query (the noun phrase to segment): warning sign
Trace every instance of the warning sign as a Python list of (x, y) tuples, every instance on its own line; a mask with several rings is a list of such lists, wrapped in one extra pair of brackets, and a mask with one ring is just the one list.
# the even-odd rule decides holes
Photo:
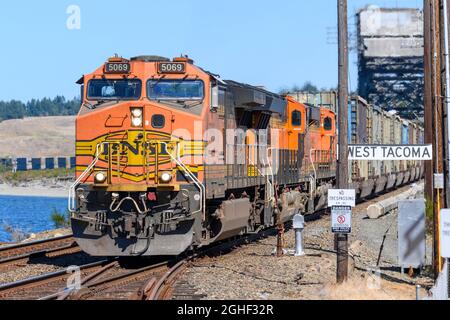
[(331, 209), (332, 233), (351, 233), (352, 221), (352, 208), (349, 206), (333, 206)]
[(331, 189), (329, 190), (328, 191), (328, 207), (339, 206), (346, 206), (355, 207), (356, 195), (356, 191), (353, 189), (346, 190), (344, 189)]

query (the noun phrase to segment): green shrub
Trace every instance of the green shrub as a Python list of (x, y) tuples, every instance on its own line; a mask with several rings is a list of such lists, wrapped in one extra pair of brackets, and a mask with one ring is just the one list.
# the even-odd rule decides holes
[(55, 208), (53, 208), (51, 216), (52, 223), (53, 222), (56, 229), (61, 228), (66, 228), (70, 227), (70, 213), (67, 209), (65, 214), (61, 213)]

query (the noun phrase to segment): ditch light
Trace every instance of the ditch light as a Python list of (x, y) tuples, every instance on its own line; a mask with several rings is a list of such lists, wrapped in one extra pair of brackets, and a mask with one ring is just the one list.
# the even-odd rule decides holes
[(94, 177), (95, 183), (100, 184), (102, 184), (106, 182), (107, 176), (104, 172), (99, 172), (97, 173), (96, 173)]

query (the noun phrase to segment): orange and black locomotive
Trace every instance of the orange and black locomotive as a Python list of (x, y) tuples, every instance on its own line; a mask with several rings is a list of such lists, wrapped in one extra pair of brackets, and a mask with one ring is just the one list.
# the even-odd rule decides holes
[(263, 229), (290, 220), (295, 213), (307, 214), (325, 206), (327, 190), (334, 185), (336, 164), (336, 116), (330, 109), (303, 104), (288, 96), (282, 96), (268, 91), (263, 88), (226, 80), (197, 66), (187, 56), (170, 59), (157, 56), (139, 56), (129, 60), (115, 56), (109, 59), (94, 72), (83, 76), (78, 82), (82, 88), (82, 105), (76, 120), (76, 181), (70, 190), (69, 207), (72, 213), (71, 229), (80, 247), (89, 254), (97, 256), (132, 256), (177, 255), (187, 250), (248, 233), (256, 233)]

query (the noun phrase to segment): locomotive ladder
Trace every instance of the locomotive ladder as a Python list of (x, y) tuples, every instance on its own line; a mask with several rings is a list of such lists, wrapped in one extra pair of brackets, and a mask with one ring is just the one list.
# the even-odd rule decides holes
[[(68, 208), (69, 212), (74, 213), (76, 208), (75, 207), (75, 198), (76, 188), (84, 179), (88, 177), (91, 172), (94, 168), (98, 161), (100, 156), (104, 151), (106, 146), (108, 146), (108, 171), (107, 173), (108, 179), (111, 179), (112, 173), (112, 149), (109, 145), (119, 144), (115, 141), (104, 141), (96, 145), (96, 152), (94, 158), (88, 166), (83, 172), (70, 187), (69, 189), (68, 204)], [(120, 179), (120, 150), (118, 150), (119, 155), (117, 157), (117, 163), (118, 167), (117, 172)]]
[(84, 171), (69, 188), (68, 204), (68, 208), (69, 212), (74, 213), (75, 211), (75, 194), (76, 190), (75, 190), (79, 183), (84, 180), (86, 176), (88, 176), (98, 161), (99, 159), (100, 154), (104, 151), (104, 146), (105, 144), (109, 144), (109, 142), (103, 142), (96, 145), (96, 154), (94, 158), (87, 168)]
[(171, 158), (184, 172), (193, 182), (199, 190), (200, 200), (200, 209), (191, 214), (195, 214), (201, 212), (203, 216), (203, 222), (206, 218), (206, 189), (204, 185), (181, 160), (181, 157), (179, 145), (179, 141), (176, 142), (177, 146), (176, 147), (176, 157), (169, 151), (167, 142), (161, 141), (157, 141), (158, 144), (164, 145), (167, 152)]

